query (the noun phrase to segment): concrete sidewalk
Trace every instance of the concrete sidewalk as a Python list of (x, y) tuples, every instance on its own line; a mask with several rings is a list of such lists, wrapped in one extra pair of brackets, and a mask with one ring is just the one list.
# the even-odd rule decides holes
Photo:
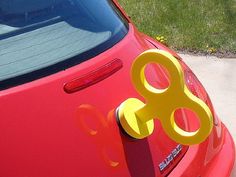
[[(217, 114), (227, 127), (231, 133), (236, 143), (236, 59), (223, 59), (214, 57), (198, 56), (193, 56), (184, 54), (180, 54), (180, 55), (186, 63), (192, 69), (204, 86), (209, 94)], [(231, 177), (236, 177), (236, 163), (235, 167)]]

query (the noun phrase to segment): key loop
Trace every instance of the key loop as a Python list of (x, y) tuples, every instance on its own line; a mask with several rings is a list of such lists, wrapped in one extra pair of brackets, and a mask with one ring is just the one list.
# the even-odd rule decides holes
[[(160, 50), (153, 49), (145, 52), (137, 57), (132, 66), (131, 73), (132, 81), (137, 91), (145, 98), (146, 104), (135, 98), (130, 98), (123, 103), (122, 104), (119, 109), (119, 120), (124, 130), (131, 136), (135, 138), (141, 139), (150, 135), (154, 128), (153, 119), (159, 119), (166, 134), (178, 143), (189, 145), (198, 144), (205, 140), (211, 132), (213, 125), (213, 117), (209, 108), (205, 103), (190, 92), (184, 80), (184, 74), (181, 66), (177, 59), (167, 52)], [(150, 85), (146, 79), (145, 74), (145, 66), (150, 63), (159, 64), (164, 67), (169, 72), (170, 78), (169, 88), (164, 89), (157, 89)], [(174, 116), (175, 111), (181, 108), (186, 108), (196, 113), (200, 121), (200, 128), (194, 132), (188, 132), (182, 129), (176, 124)]]
[[(135, 61), (132, 66), (131, 75), (133, 83), (136, 89), (142, 96), (146, 98), (153, 97), (153, 93), (161, 94), (166, 92), (167, 90), (170, 92), (176, 92), (176, 90), (182, 90), (184, 86), (184, 82), (183, 77), (184, 75), (181, 67), (178, 61), (170, 54), (164, 51), (159, 50), (155, 50), (153, 49), (142, 53)], [(159, 64), (164, 67), (168, 71), (170, 78), (170, 82), (169, 86), (165, 89), (157, 89), (150, 85), (146, 79), (145, 72), (145, 67), (150, 63), (152, 63)]]
[[(177, 142), (181, 143), (182, 144), (187, 144), (189, 145), (194, 144), (198, 144), (206, 139), (207, 137), (210, 133), (212, 129), (212, 115), (210, 109), (206, 106), (204, 102), (199, 99), (194, 100), (196, 101), (191, 100), (193, 101), (183, 104), (184, 103), (181, 104), (170, 112), (168, 113), (170, 114), (163, 117), (159, 118), (163, 127), (163, 128), (168, 135)], [(184, 130), (179, 127), (175, 121), (175, 119), (174, 114), (176, 110), (181, 108), (184, 108), (193, 111), (197, 116), (199, 120), (200, 124), (200, 125), (199, 129), (193, 132), (189, 132)]]

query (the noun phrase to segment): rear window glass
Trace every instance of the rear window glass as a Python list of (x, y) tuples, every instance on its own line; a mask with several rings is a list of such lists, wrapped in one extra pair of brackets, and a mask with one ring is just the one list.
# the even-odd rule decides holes
[(0, 0), (0, 89), (4, 89), (40, 78), (78, 64), (97, 55), (102, 52), (111, 47), (122, 39), (128, 33), (127, 24), (118, 11), (110, 1), (104, 0)]

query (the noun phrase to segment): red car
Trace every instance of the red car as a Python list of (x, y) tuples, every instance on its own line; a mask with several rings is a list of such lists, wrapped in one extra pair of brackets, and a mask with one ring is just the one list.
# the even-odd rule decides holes
[[(234, 163), (235, 153), (233, 140), (227, 129), (216, 115), (210, 100), (205, 90), (194, 74), (177, 54), (153, 39), (139, 32), (115, 0), (0, 0), (0, 7), (0, 147), (0, 177), (76, 177), (80, 176), (95, 177), (124, 177), (128, 176), (137, 177), (171, 176), (193, 177), (208, 176), (221, 177), (230, 175)], [(148, 49), (159, 49), (167, 51), (177, 58), (183, 69), (187, 85), (192, 92), (209, 106), (214, 116), (214, 126), (210, 135), (202, 144), (190, 146), (178, 144), (165, 134), (159, 121), (155, 120), (155, 129), (152, 135), (147, 138), (140, 140), (132, 139), (123, 132), (117, 123), (115, 111), (123, 101), (131, 97), (143, 99), (137, 92), (131, 82), (130, 73), (131, 65), (136, 57)], [(164, 89), (169, 84), (168, 76), (164, 69), (158, 65), (150, 64), (146, 69), (146, 76), (151, 85)], [(193, 131), (199, 126), (194, 114), (187, 110), (179, 109), (175, 115), (178, 125), (189, 131)]]

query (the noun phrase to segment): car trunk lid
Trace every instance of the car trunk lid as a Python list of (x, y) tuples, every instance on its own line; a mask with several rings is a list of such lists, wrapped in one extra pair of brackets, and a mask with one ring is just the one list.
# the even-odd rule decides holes
[[(177, 164), (181, 159), (188, 148), (178, 144), (172, 140), (165, 134), (159, 121), (155, 119), (155, 129), (153, 134), (149, 137), (142, 140), (136, 140), (129, 137), (120, 129), (116, 119), (116, 110), (122, 102), (128, 98), (133, 97), (145, 101), (137, 92), (132, 84), (130, 77), (130, 71), (131, 65), (135, 57), (150, 47), (145, 41), (138, 37), (130, 25), (130, 32), (122, 41), (111, 49), (96, 57), (81, 64), (58, 73), (23, 85), (0, 92), (0, 105), (2, 115), (0, 119), (0, 165), (1, 165), (0, 176), (80, 176), (84, 175), (91, 176), (166, 176)], [(123, 63), (106, 77), (93, 84), (88, 84), (88, 86), (69, 94), (64, 89), (66, 85), (79, 78), (88, 76), (109, 65), (112, 61), (118, 61)], [(182, 119), (182, 112), (179, 116), (179, 123), (183, 126), (187, 126), (187, 122)], [(164, 72), (159, 67), (158, 71)]]

